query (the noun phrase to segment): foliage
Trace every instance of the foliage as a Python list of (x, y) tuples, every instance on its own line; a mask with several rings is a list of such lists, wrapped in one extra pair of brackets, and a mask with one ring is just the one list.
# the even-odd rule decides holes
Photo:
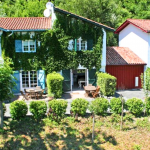
[(92, 113), (93, 112), (98, 115), (104, 115), (102, 114), (106, 113), (107, 109), (108, 109), (109, 103), (107, 99), (103, 98), (96, 98), (96, 99), (92, 101), (89, 107), (89, 109)]
[(3, 105), (3, 115), (4, 115), (6, 111), (6, 107), (5, 103), (1, 104)]
[(71, 104), (71, 111), (72, 111), (74, 115), (81, 115), (81, 116), (85, 115), (86, 111), (88, 107), (89, 103), (88, 101), (82, 98), (76, 98), (78, 99), (74, 99)]
[(149, 129), (150, 132), (150, 123), (148, 118), (146, 117), (144, 118), (140, 119), (142, 118), (137, 119), (136, 123), (137, 127), (143, 127), (141, 128), (147, 127), (145, 128)]
[(47, 82), (48, 94), (54, 93), (54, 97), (56, 98), (60, 98), (62, 94), (62, 87), (64, 78), (58, 73), (54, 72), (52, 73), (51, 73), (47, 75)]
[(12, 68), (11, 67), (12, 63), (13, 64), (11, 60), (12, 59), (6, 58), (5, 59), (4, 64), (0, 64), (0, 101), (3, 101), (7, 99), (7, 100), (11, 98), (12, 98), (13, 94), (11, 89), (15, 86), (15, 82), (13, 81), (14, 77), (12, 76), (13, 72)]
[[(122, 110), (122, 102), (120, 98), (112, 98), (110, 101), (110, 107), (112, 112), (117, 114), (121, 114)], [(125, 100), (124, 103), (125, 104)], [(126, 105), (124, 105), (124, 106), (125, 106)]]
[(150, 98), (149, 96), (146, 100), (146, 112), (149, 116), (150, 114)]
[(100, 86), (100, 90), (103, 95), (108, 96), (113, 96), (115, 94), (116, 88), (116, 77), (110, 75), (106, 73), (104, 73), (100, 72), (102, 73), (97, 73), (97, 85)]
[(144, 104), (142, 100), (137, 98), (133, 98), (129, 99), (126, 101), (127, 109), (132, 113), (137, 116), (141, 115), (142, 111), (143, 113)]
[(64, 117), (66, 111), (67, 105), (67, 101), (66, 101), (62, 99), (57, 99), (59, 100), (53, 99), (55, 100), (49, 101), (48, 106), (49, 104), (49, 110), (48, 115), (51, 120), (59, 121), (60, 120)]
[(37, 120), (43, 118), (45, 115), (47, 110), (47, 106), (45, 101), (31, 101), (29, 106), (31, 107), (29, 108), (30, 112), (34, 115), (32, 116)]
[(19, 120), (25, 117), (27, 113), (28, 109), (27, 105), (24, 101), (20, 100), (17, 100), (13, 102), (10, 104), (10, 112), (12, 119)]

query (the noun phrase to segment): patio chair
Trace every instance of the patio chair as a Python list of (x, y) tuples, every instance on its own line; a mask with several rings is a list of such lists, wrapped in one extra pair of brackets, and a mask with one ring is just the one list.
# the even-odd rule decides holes
[(20, 91), (20, 92), (23, 97), (23, 99), (28, 100), (29, 100), (28, 96), (23, 93), (23, 91)]
[(97, 86), (96, 91), (91, 93), (94, 99), (96, 97), (100, 94), (100, 88), (101, 87)]
[(27, 89), (24, 89), (25, 95), (28, 96), (29, 96), (29, 93), (25, 90)]
[(37, 93), (36, 97), (37, 96), (39, 98), (43, 98), (44, 89), (42, 89), (42, 91)]
[(41, 89), (41, 86), (36, 86), (36, 89)]
[(32, 100), (33, 96), (36, 100), (36, 94), (35, 90), (30, 90), (29, 95), (29, 96)]

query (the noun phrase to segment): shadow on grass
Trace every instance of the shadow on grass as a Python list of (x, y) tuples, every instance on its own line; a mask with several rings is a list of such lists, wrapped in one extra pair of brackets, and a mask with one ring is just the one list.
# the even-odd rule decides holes
[[(96, 150), (106, 150), (101, 146), (102, 142), (99, 140), (94, 140), (97, 142), (93, 143), (92, 142), (92, 132), (91, 134), (92, 127), (90, 126), (87, 124), (90, 122), (87, 116), (86, 115), (85, 121), (78, 122), (74, 122), (74, 118), (70, 117), (67, 117), (66, 120), (58, 124), (54, 124), (49, 122), (49, 119), (46, 126), (44, 121), (38, 121), (40, 122), (35, 121), (32, 117), (27, 117), (22, 120), (23, 121), (11, 120), (6, 120), (5, 123), (4, 131), (2, 136), (5, 141), (5, 142), (2, 148), (4, 150), (21, 150), (19, 149), (28, 150), (48, 150), (46, 149), (54, 150), (58, 149), (63, 150), (87, 150), (91, 149)], [(99, 132), (95, 132), (95, 137), (99, 134), (101, 134), (105, 140), (105, 142), (108, 142), (114, 144), (112, 145), (117, 145), (117, 142), (114, 137), (103, 132), (97, 131)], [(88, 125), (87, 128), (86, 129), (85, 125)], [(80, 126), (80, 128), (77, 127)]]

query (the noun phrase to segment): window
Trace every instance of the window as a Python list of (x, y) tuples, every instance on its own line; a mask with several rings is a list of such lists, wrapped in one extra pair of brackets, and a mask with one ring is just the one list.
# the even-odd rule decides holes
[(36, 52), (36, 42), (32, 40), (24, 40), (26, 41), (22, 41), (22, 46), (23, 52)]
[(22, 71), (22, 88), (32, 88), (37, 86), (37, 72), (35, 71)]
[[(82, 50), (87, 50), (87, 41), (82, 40), (81, 37), (80, 38), (76, 40), (76, 41), (72, 39), (72, 40), (69, 41), (68, 50), (73, 50), (74, 49), (79, 51)], [(75, 44), (76, 42), (76, 46)]]

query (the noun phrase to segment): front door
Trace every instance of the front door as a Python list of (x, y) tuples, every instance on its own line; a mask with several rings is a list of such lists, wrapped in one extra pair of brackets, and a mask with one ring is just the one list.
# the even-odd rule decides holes
[(88, 74), (89, 78), (88, 79), (89, 84), (93, 84), (91, 85), (96, 86), (96, 69), (90, 69), (92, 70), (87, 70), (89, 71)]
[(62, 76), (64, 77), (63, 86), (63, 91), (70, 91), (71, 89), (71, 78), (70, 69), (66, 70), (62, 70)]

